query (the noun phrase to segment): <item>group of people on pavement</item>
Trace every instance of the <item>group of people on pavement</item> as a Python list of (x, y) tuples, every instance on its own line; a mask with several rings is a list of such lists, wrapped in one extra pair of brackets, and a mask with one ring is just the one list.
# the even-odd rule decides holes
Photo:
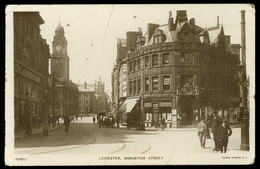
[[(100, 115), (98, 118), (98, 123), (100, 128), (101, 127), (114, 128), (115, 126), (115, 121), (116, 123), (114, 116), (106, 115), (108, 116), (104, 115), (105, 116)], [(93, 123), (95, 123), (94, 118), (96, 117), (93, 117)]]
[(226, 120), (221, 121), (223, 120), (220, 117), (220, 116), (213, 114), (213, 118), (208, 120), (207, 120), (206, 124), (203, 118), (200, 123), (197, 126), (198, 134), (201, 146), (201, 147), (205, 148), (206, 140), (207, 138), (210, 139), (210, 131), (213, 135), (213, 138), (215, 145), (214, 151), (219, 151), (222, 153), (226, 153), (228, 144), (228, 137), (231, 136), (232, 132), (232, 131)]

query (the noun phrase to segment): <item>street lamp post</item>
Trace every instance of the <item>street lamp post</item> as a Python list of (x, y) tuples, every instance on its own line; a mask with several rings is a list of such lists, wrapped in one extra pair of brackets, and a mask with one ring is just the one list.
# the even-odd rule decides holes
[(242, 93), (242, 97), (241, 101), (242, 101), (241, 105), (241, 109), (243, 113), (243, 117), (241, 129), (241, 147), (240, 145), (241, 150), (249, 150), (249, 115), (247, 102), (248, 84), (246, 69), (246, 42), (245, 23), (245, 12), (243, 9), (241, 12), (241, 44), (242, 52), (241, 50), (242, 58), (242, 69), (241, 84), (242, 90), (240, 90)]

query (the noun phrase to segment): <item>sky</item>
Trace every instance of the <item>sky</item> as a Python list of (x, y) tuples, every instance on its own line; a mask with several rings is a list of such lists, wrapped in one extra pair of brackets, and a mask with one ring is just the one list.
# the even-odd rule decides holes
[[(226, 35), (231, 35), (231, 43), (237, 44), (241, 44), (241, 17), (240, 10), (246, 10), (246, 35), (247, 65), (255, 64), (255, 55), (254, 51), (255, 47), (255, 18), (255, 10), (246, 4), (240, 5), (201, 5), (174, 4), (138, 5), (114, 5), (110, 4), (108, 5), (33, 5), (7, 6), (6, 13), (13, 11), (39, 11), (45, 23), (40, 26), (41, 32), (41, 36), (46, 39), (52, 54), (52, 43), (55, 29), (60, 22), (65, 31), (65, 36), (68, 42), (68, 55), (70, 59), (70, 78), (74, 83), (82, 82), (93, 83), (101, 77), (102, 81), (105, 82), (105, 90), (111, 95), (111, 74), (115, 63), (117, 50), (117, 38), (126, 38), (126, 31), (138, 31), (138, 27), (142, 28), (143, 34), (145, 34), (148, 23), (165, 24), (168, 22), (169, 11), (171, 11), (175, 20), (177, 10), (187, 10), (188, 19), (195, 18), (196, 25), (203, 28), (215, 26), (217, 22), (217, 16), (219, 16), (219, 21), (224, 27), (224, 31)], [(254, 66), (247, 66), (248, 72), (254, 72)], [(133, 16), (137, 16), (135, 19)], [(71, 26), (66, 26), (68, 24)]]

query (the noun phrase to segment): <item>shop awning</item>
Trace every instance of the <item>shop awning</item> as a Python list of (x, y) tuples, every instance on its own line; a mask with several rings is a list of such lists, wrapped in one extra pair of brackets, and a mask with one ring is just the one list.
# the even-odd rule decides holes
[(123, 103), (119, 109), (119, 112), (130, 113), (134, 107), (137, 103), (139, 99), (140, 98), (134, 98), (132, 99), (126, 99), (124, 103)]

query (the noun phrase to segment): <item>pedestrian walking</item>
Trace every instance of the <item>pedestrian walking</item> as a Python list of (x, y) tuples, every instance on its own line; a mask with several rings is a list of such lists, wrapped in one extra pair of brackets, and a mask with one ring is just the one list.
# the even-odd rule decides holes
[(197, 126), (198, 134), (201, 146), (201, 147), (205, 148), (206, 137), (207, 129), (206, 123), (205, 125), (203, 118), (201, 121)]
[(207, 139), (211, 139), (210, 133), (211, 119), (212, 118), (208, 117), (205, 123), (206, 123), (207, 128), (206, 133), (206, 137)]
[(225, 154), (227, 149), (228, 143), (228, 137), (231, 136), (232, 132), (232, 131), (229, 125), (228, 125), (226, 120), (223, 120), (222, 124), (219, 128), (218, 135), (220, 143), (220, 150), (222, 154), (224, 152)]
[(103, 119), (102, 121), (102, 116), (100, 116), (98, 120), (99, 126), (99, 128), (102, 127), (103, 123), (102, 125)]
[(48, 120), (47, 119), (43, 119), (42, 127), (43, 133), (44, 136), (48, 136), (49, 135), (48, 126)]
[(64, 116), (64, 117), (65, 132), (66, 136), (69, 131), (69, 127), (70, 123), (71, 120), (67, 114)]
[(78, 115), (76, 113), (76, 120), (77, 122)]
[(83, 114), (81, 114), (81, 121), (83, 117)]
[(165, 127), (166, 121), (164, 117), (162, 117), (161, 122), (161, 131), (165, 131)]
[(127, 125), (127, 129), (131, 128), (130, 127), (130, 117), (127, 117), (126, 121)]
[(96, 119), (94, 115), (93, 119), (93, 123), (95, 123)]
[(221, 126), (222, 122), (221, 118), (219, 116), (215, 115), (214, 116), (212, 122), (212, 130), (211, 128), (213, 135), (214, 142), (215, 144), (215, 148), (213, 150), (219, 151), (220, 150), (218, 134), (219, 127)]
[(116, 117), (117, 128), (119, 128), (119, 125), (120, 119), (118, 114)]

